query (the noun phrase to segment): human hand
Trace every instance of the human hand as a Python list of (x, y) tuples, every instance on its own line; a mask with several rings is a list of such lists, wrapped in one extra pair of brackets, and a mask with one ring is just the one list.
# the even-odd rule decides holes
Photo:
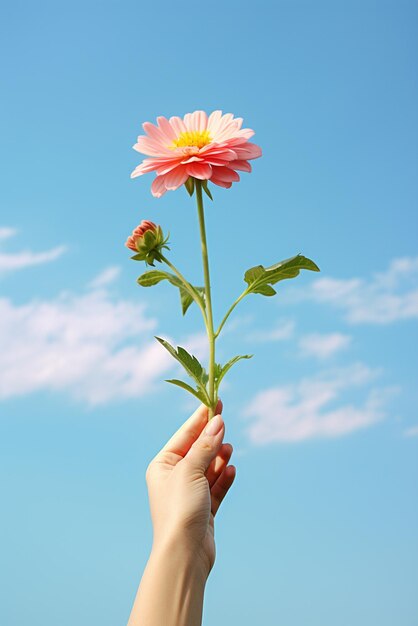
[[(149, 464), (146, 475), (154, 535), (153, 547), (173, 542), (182, 545), (184, 550), (199, 562), (207, 576), (212, 568), (215, 560), (214, 519), (219, 507), (235, 478), (235, 467), (228, 464), (233, 450), (231, 444), (223, 442), (225, 427), (221, 415), (222, 403), (219, 399), (214, 418), (208, 422), (208, 409), (202, 404), (174, 435)], [(218, 432), (211, 433), (211, 428)]]

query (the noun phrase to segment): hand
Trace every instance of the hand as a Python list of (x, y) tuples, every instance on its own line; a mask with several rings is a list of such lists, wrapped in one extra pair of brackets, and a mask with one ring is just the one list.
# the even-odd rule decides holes
[[(200, 562), (206, 575), (211, 571), (215, 560), (214, 519), (219, 507), (235, 478), (235, 467), (228, 464), (233, 450), (231, 444), (223, 443), (225, 428), (221, 415), (222, 404), (219, 399), (214, 418), (208, 422), (208, 409), (202, 404), (174, 435), (149, 464), (146, 475), (154, 534), (154, 547), (174, 541), (180, 544)], [(213, 434), (207, 432), (212, 426), (217, 428), (217, 432)]]

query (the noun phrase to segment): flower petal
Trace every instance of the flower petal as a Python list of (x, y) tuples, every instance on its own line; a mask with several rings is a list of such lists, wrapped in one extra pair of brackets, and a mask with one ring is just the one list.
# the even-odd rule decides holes
[(185, 167), (180, 166), (168, 173), (164, 177), (164, 183), (167, 190), (174, 190), (181, 186), (186, 181), (189, 176), (187, 172)]
[(222, 115), (222, 111), (220, 110), (214, 110), (210, 115), (208, 119), (207, 128), (212, 136), (213, 136), (215, 132), (220, 119), (221, 119)]
[(236, 160), (232, 161), (228, 161), (224, 159), (210, 156), (205, 156), (204, 162), (209, 164), (211, 165), (222, 166), (227, 165), (231, 162), (235, 164)]
[[(215, 124), (213, 125), (211, 134), (215, 142), (216, 141), (222, 141), (221, 137), (226, 131), (226, 136), (232, 136), (236, 133), (230, 131), (238, 132), (238, 130), (233, 122), (233, 114), (229, 113), (222, 116), (220, 120)], [(227, 131), (229, 124), (231, 124), (231, 128)]]
[(176, 134), (176, 138), (177, 137), (182, 133), (187, 131), (187, 129), (183, 121), (180, 117), (176, 116), (172, 116), (169, 121)]
[(164, 161), (159, 159), (144, 159), (142, 163), (135, 168), (131, 175), (131, 178), (137, 177), (149, 172), (153, 171), (160, 167), (164, 164)]
[(221, 187), (225, 188), (229, 188), (232, 186), (232, 182), (226, 182), (212, 177), (210, 181), (211, 182)]
[(226, 167), (241, 171), (250, 172), (252, 171), (252, 167), (251, 165), (248, 161), (244, 160), (236, 160), (230, 162), (226, 164)]
[(229, 137), (224, 143), (227, 145), (232, 148), (233, 148), (238, 145), (241, 145), (247, 143), (247, 138), (246, 136), (242, 136), (236, 135), (237, 136)]
[(210, 164), (204, 163), (191, 163), (186, 165), (187, 171), (189, 175), (199, 179), (206, 180), (211, 178), (212, 172), (212, 168)]
[(189, 113), (184, 116), (184, 123), (188, 131), (193, 132), (200, 132), (206, 130), (207, 126), (208, 119), (207, 115), (204, 111), (198, 110), (193, 113)]
[(147, 136), (139, 136), (136, 144), (132, 147), (139, 152), (152, 156), (158, 156), (163, 157), (171, 154), (170, 150), (159, 142)]
[(153, 196), (158, 198), (162, 196), (167, 190), (164, 183), (164, 176), (157, 176), (154, 180), (151, 186), (151, 191)]
[(206, 162), (206, 159), (200, 157), (195, 155), (192, 156), (184, 159), (180, 162), (183, 164), (195, 162)]
[(207, 129), (208, 117), (205, 111), (198, 111), (196, 112), (197, 116), (197, 130), (200, 132), (204, 131)]
[(248, 139), (252, 137), (255, 133), (255, 131), (251, 129), (243, 129), (239, 131), (240, 137), (244, 137)]
[(177, 137), (176, 133), (174, 130), (168, 119), (163, 116), (159, 116), (158, 118), (157, 116), (157, 122), (160, 129), (162, 131), (169, 141), (171, 144)]
[(150, 171), (153, 171), (153, 167), (152, 169), (146, 169), (146, 168), (142, 162), (140, 165), (135, 168), (132, 172), (130, 176), (130, 178), (135, 178), (147, 173)]
[(164, 175), (171, 171), (177, 167), (178, 167), (179, 163), (178, 159), (174, 160), (172, 160), (166, 163), (161, 164), (156, 171), (157, 171), (157, 175)]
[(234, 147), (234, 150), (237, 154), (239, 160), (245, 160), (257, 158), (262, 156), (262, 151), (260, 147), (254, 144), (247, 142), (247, 143)]
[(164, 134), (158, 127), (153, 124), (149, 122), (144, 122), (142, 125), (144, 130), (150, 138), (154, 140), (158, 144), (165, 148), (167, 144), (167, 139)]
[(206, 158), (208, 155), (215, 156), (215, 154), (217, 158), (222, 158), (226, 160), (234, 160), (238, 158), (238, 156), (235, 150), (232, 150), (227, 147), (219, 146), (216, 144), (209, 144), (200, 149), (199, 155)]
[(214, 176), (217, 181), (230, 182), (239, 182), (240, 178), (237, 172), (227, 167), (215, 167), (213, 171)]

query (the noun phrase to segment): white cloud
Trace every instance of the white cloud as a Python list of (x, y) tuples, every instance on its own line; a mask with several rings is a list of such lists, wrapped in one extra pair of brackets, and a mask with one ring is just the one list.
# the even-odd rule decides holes
[(292, 338), (294, 334), (295, 322), (291, 320), (280, 320), (273, 326), (265, 330), (254, 331), (245, 336), (248, 340), (261, 342), (276, 341), (286, 340)]
[[(341, 397), (349, 389), (351, 395), (354, 388), (367, 386), (380, 374), (379, 370), (372, 370), (360, 362), (351, 366), (321, 373), (315, 377), (302, 379), (297, 383), (271, 388), (257, 394), (246, 409), (244, 415), (255, 418), (248, 430), (249, 439), (256, 444), (265, 444), (271, 442), (295, 442), (315, 438), (333, 438), (342, 436), (359, 429), (367, 427), (384, 419), (386, 413), (385, 409), (388, 399), (397, 390), (394, 388), (368, 389), (364, 400), (356, 406), (351, 403), (345, 403)], [(340, 403), (336, 408), (330, 407), (331, 403)]]
[[(72, 396), (91, 405), (103, 404), (114, 399), (133, 398), (161, 389), (163, 375), (177, 366), (172, 357), (153, 337), (158, 322), (148, 315), (144, 305), (114, 298), (104, 289), (89, 291), (83, 295), (64, 293), (50, 300), (34, 300), (25, 304), (15, 304), (5, 297), (0, 300), (0, 400), (44, 390), (67, 392)], [(181, 344), (199, 356), (205, 355), (206, 343), (204, 335), (192, 335)], [(107, 284), (101, 280), (102, 274), (92, 284)]]
[(398, 320), (418, 318), (418, 257), (406, 257), (392, 260), (388, 268), (385, 272), (373, 275), (370, 279), (356, 278), (347, 279), (321, 278), (315, 281), (306, 289), (298, 294), (298, 299), (309, 299), (317, 302), (329, 304), (342, 311), (346, 320), (353, 324), (367, 323), (378, 324), (388, 324)]
[(407, 437), (418, 437), (418, 424), (417, 426), (411, 427), (410, 428), (405, 430), (403, 434)]
[(4, 253), (0, 253), (0, 272), (12, 271), (35, 265), (46, 263), (57, 259), (67, 250), (66, 246), (60, 246), (44, 252), (36, 253), (29, 251), (8, 254)]
[(299, 347), (302, 355), (307, 356), (313, 356), (322, 360), (326, 359), (347, 348), (351, 342), (351, 336), (340, 333), (331, 333), (327, 334), (314, 333), (302, 336), (299, 340)]
[[(10, 253), (0, 252), (0, 273), (18, 270), (31, 266), (50, 262), (58, 258), (67, 250), (66, 246), (61, 245), (46, 251), (40, 252), (33, 252), (28, 250), (15, 253)], [(0, 241), (10, 238), (18, 233), (15, 229), (7, 227), (0, 227)]]
[(17, 230), (13, 228), (7, 227), (0, 227), (0, 241), (3, 240), (10, 238), (17, 234)]
[(117, 266), (110, 266), (104, 270), (89, 283), (89, 286), (93, 289), (99, 289), (107, 286), (113, 282), (119, 277), (121, 269)]

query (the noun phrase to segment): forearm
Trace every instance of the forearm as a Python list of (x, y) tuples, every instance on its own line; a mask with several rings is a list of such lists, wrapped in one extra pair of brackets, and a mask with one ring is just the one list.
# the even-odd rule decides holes
[(185, 550), (180, 543), (173, 542), (164, 546), (157, 546), (153, 548), (141, 580), (129, 621), (127, 626), (200, 626), (202, 620), (203, 598), (207, 577), (200, 563), (196, 562), (193, 554)]

